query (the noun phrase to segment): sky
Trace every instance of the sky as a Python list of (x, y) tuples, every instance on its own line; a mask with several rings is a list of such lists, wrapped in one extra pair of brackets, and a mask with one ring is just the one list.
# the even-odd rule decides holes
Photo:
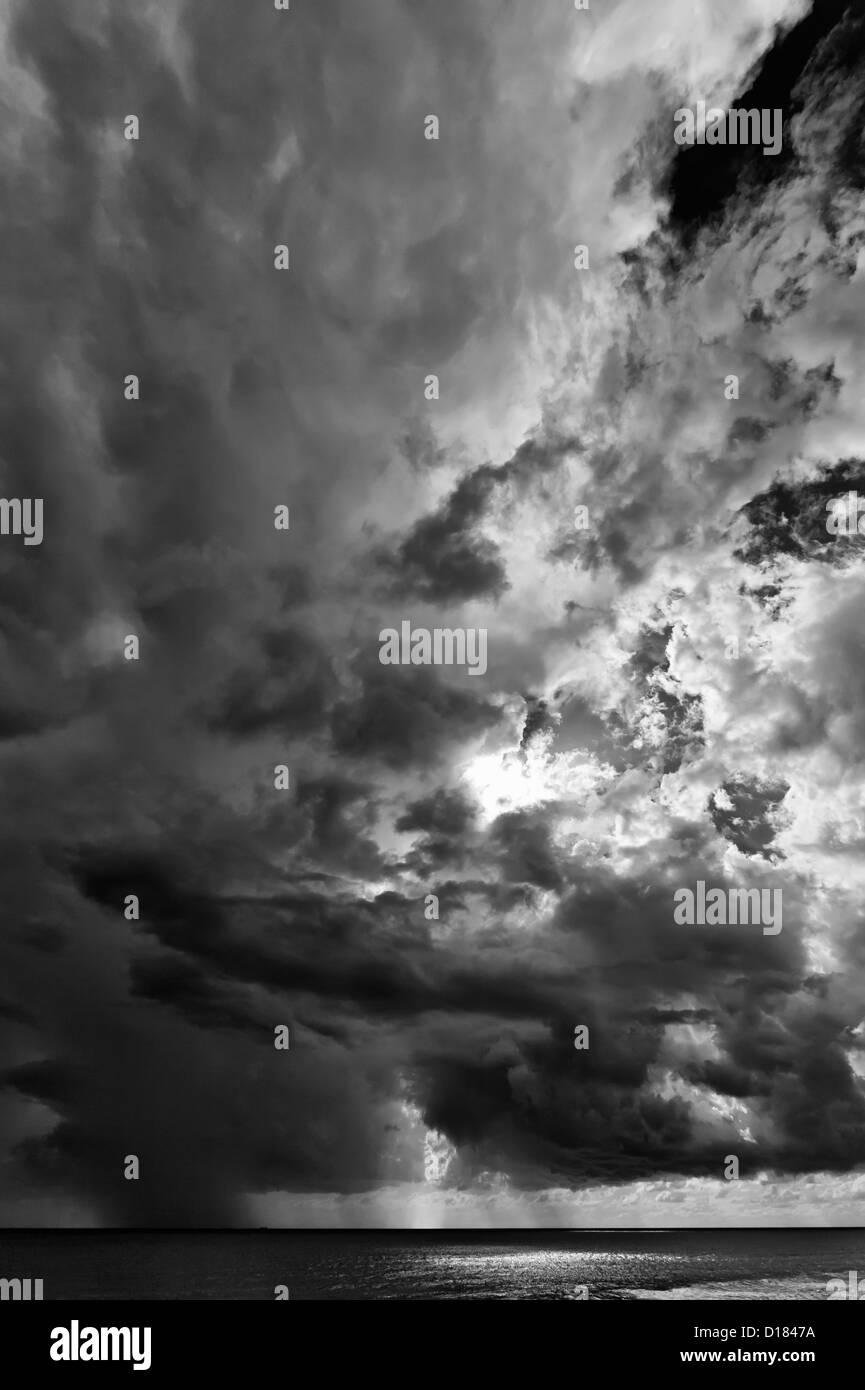
[[(19, 0), (0, 0), (2, 196), (0, 443), (3, 497), (45, 499), (42, 544), (0, 535), (0, 1224), (104, 1226), (630, 1226), (860, 1224), (865, 1183), (865, 573), (862, 538), (828, 533), (826, 505), (865, 484), (865, 151), (865, 6), (830, 0), (595, 0), (582, 12), (562, 0), (295, 0), (282, 12), (265, 0), (68, 0), (48, 17)], [(698, 103), (782, 110), (783, 150), (675, 143), (675, 111)], [(782, 892), (783, 929), (676, 923), (674, 893), (697, 884)], [(486, 668), (381, 663), (381, 632), (402, 626), (486, 631)]]

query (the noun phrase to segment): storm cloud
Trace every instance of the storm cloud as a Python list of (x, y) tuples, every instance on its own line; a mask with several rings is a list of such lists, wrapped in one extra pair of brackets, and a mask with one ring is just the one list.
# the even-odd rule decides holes
[[(673, 1184), (693, 1184), (695, 1221), (734, 1152), (769, 1221), (796, 1183), (819, 1171), (842, 1204), (865, 1163), (865, 872), (865, 571), (861, 538), (828, 533), (826, 502), (864, 486), (863, 5), (747, 0), (730, 7), (622, 0), (581, 12), (553, 0), (513, 6), (501, 0), (299, 0), (285, 13), (263, 4), (71, 0), (47, 17), (19, 0), (2, 8), (4, 253), (0, 422), (4, 496), (44, 498), (43, 544), (0, 536), (0, 1105), (1, 1221), (153, 1226), (410, 1219), (425, 1194), (507, 1223), (574, 1219), (567, 1194), (654, 1210)], [(694, 101), (784, 109), (784, 154), (674, 144), (673, 112)], [(382, 665), (378, 634), (402, 624), (488, 632), (487, 671)], [(701, 881), (723, 889), (782, 889), (784, 930), (675, 923), (672, 895)]]

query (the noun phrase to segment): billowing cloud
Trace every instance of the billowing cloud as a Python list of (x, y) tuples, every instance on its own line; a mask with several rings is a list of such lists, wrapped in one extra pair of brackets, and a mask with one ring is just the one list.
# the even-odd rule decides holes
[[(1, 16), (7, 101), (0, 169), (10, 217), (2, 271), (4, 366), (0, 421), (5, 496), (44, 498), (43, 544), (0, 536), (0, 789), (3, 928), (0, 1011), (3, 1220), (152, 1224), (549, 1224), (728, 1220), (727, 1156), (739, 1157), (742, 1222), (849, 1220), (865, 1159), (862, 890), (865, 708), (861, 539), (827, 531), (827, 504), (862, 485), (863, 395), (862, 16), (857, 6), (787, 0), (593, 7), (332, 0), (275, 8), (170, 4), (67, 4), (46, 23), (20, 2)], [(674, 110), (697, 101), (782, 108), (784, 151), (674, 144)], [(380, 632), (407, 622), (420, 629), (485, 630), (486, 668), (381, 664)], [(784, 925), (681, 925), (673, 917), (674, 893), (702, 881), (726, 892), (781, 891)]]

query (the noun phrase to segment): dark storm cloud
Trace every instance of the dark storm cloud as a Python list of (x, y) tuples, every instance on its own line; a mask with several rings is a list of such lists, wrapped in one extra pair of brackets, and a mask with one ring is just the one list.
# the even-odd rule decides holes
[[(6, 494), (45, 497), (45, 545), (29, 553), (4, 547), (2, 728), (7, 737), (49, 731), (52, 747), (17, 743), (4, 766), (4, 977), (23, 1004), (5, 1012), (9, 1026), (28, 1027), (33, 1060), (7, 1073), (7, 1084), (47, 1106), (54, 1128), (18, 1143), (6, 1170), (12, 1186), (82, 1196), (105, 1222), (220, 1224), (238, 1219), (240, 1193), (271, 1182), (346, 1186), (378, 1176), (381, 1087), (370, 1079), (377, 1063), (347, 1063), (344, 1028), (305, 1006), (318, 1041), (293, 1073), (272, 1050), (273, 1022), (291, 1021), (292, 991), (318, 975), (291, 955), (269, 979), (273, 943), (232, 938), (232, 915), (245, 911), (217, 893), (260, 875), (270, 851), (293, 841), (317, 863), (368, 874), (380, 859), (362, 815), (366, 789), (334, 774), (301, 778), (294, 810), (244, 823), (228, 809), (235, 780), (206, 736), (304, 735), (324, 725), (337, 692), (327, 647), (286, 608), (320, 595), (329, 580), (330, 553), (313, 578), (308, 548), (321, 523), (320, 495), (336, 465), (312, 446), (291, 394), (327, 380), (338, 336), (367, 317), (380, 356), (406, 352), (428, 310), (441, 254), (458, 251), (454, 236), (439, 235), (405, 257), (422, 288), (416, 304), (380, 318), (375, 302), (346, 311), (326, 280), (286, 287), (284, 308), (273, 318), (272, 246), (291, 225), (293, 254), (315, 265), (322, 210), (278, 209), (279, 181), (261, 200), (260, 172), (292, 130), (303, 156), (327, 168), (332, 129), (323, 84), (303, 78), (330, 50), (329, 24), (312, 14), (301, 39), (271, 33), (272, 13), (185, 11), (171, 67), (135, 6), (101, 15), (73, 3), (43, 26), (21, 5), (14, 16), (11, 44), (46, 95), (43, 114), (29, 130), (26, 158), (2, 166), (12, 218), (3, 282), (7, 371), (0, 406)], [(428, 746), (475, 719), (472, 702), (431, 688), (417, 698)], [(284, 391), (283, 355), (294, 358), (278, 451), (226, 415), (226, 392), (234, 409), (267, 412)], [(289, 564), (275, 548), (272, 505), (285, 499), (284, 456), (290, 453), (294, 532)], [(368, 960), (361, 971), (359, 998), (400, 994), (402, 971)], [(289, 931), (297, 913), (333, 922), (332, 951), (348, 929), (326, 898), (306, 897), (281, 910)], [(454, 322), (440, 309), (440, 352), (466, 331), (468, 298), (462, 293)], [(141, 676), (115, 664), (125, 632), (142, 638)], [(271, 771), (277, 755), (240, 754), (236, 782)], [(145, 138), (127, 148), (118, 134), (126, 110), (137, 111)], [(352, 994), (350, 958), (341, 981), (324, 982), (321, 1000)], [(237, 217), (253, 208), (257, 243), (234, 238)], [(122, 377), (131, 368), (141, 376), (141, 402), (123, 401)], [(361, 91), (383, 59), (370, 33)], [(364, 149), (363, 104), (354, 103), (348, 130)], [(141, 1181), (123, 1181), (125, 1153), (140, 1155)], [(124, 921), (123, 901), (140, 894), (141, 923)], [(374, 222), (354, 229), (374, 258)], [(407, 715), (395, 756), (412, 741)], [(271, 459), (257, 474), (249, 455)]]
[(64, 1101), (69, 1093), (69, 1077), (60, 1064), (47, 1060), (43, 1060), (22, 1065), (7, 1072), (2, 1079), (4, 1083), (35, 1099), (49, 1102)]
[[(376, 1175), (376, 1098), (367, 1089), (366, 1068), (352, 1062), (337, 1018), (318, 1026), (312, 1000), (295, 1021), (293, 1004), (324, 969), (280, 949), (273, 934), (277, 922), (289, 931), (297, 913), (307, 926), (294, 943), (303, 952), (316, 940), (331, 951), (345, 938), (350, 919), (322, 899), (289, 895), (280, 911), (207, 898), (208, 876), (165, 856), (136, 863), (103, 850), (97, 863), (79, 866), (77, 877), (90, 903), (105, 904), (103, 926), (88, 927), (85, 905), (76, 914), (77, 931), (62, 979), (13, 959), (14, 979), (47, 988), (40, 1032), (42, 1048), (62, 1047), (62, 1056), (18, 1067), (5, 1077), (8, 1084), (50, 1106), (58, 1118), (56, 1128), (18, 1143), (8, 1169), (20, 1183), (87, 1197), (109, 1222), (211, 1224), (242, 1219), (236, 1195), (247, 1184), (265, 1187), (273, 1180), (302, 1187), (322, 1180), (348, 1187)], [(350, 1000), (355, 969), (359, 999), (399, 996), (401, 983), (394, 966), (377, 968), (372, 948), (371, 959), (360, 969), (358, 952), (348, 951), (343, 979), (312, 994), (323, 1001), (334, 991)], [(141, 894), (142, 916), (134, 940), (120, 940), (116, 891), (121, 884)], [(335, 1110), (354, 1131), (353, 1153), (341, 1162), (325, 1118)], [(293, 1069), (273, 1047), (273, 1026), (287, 1023), (303, 1062)], [(285, 1127), (280, 1114), (305, 1113), (313, 1129), (304, 1137)], [(127, 1184), (121, 1171), (128, 1152), (141, 1159), (141, 1180)], [(111, 987), (119, 952), (129, 973), (128, 995)], [(97, 966), (88, 950), (93, 931), (111, 946)], [(152, 940), (171, 950), (154, 955)], [(370, 922), (356, 912), (358, 932)], [(322, 941), (324, 920), (332, 924)]]
[[(634, 502), (627, 505), (627, 515), (622, 517), (615, 513), (603, 519), (598, 535), (593, 535), (579, 551), (580, 561), (588, 570), (596, 572), (606, 563), (611, 564), (624, 584), (636, 585), (643, 576), (640, 565), (635, 560), (630, 537), (635, 529), (650, 516), (650, 505), (646, 502)], [(559, 548), (554, 554), (567, 555), (575, 553), (570, 547)]]
[(501, 816), (491, 828), (492, 837), (503, 849), (502, 873), (506, 880), (529, 883), (544, 889), (559, 890), (563, 885), (551, 842), (548, 826), (534, 815), (520, 812)]
[(473, 809), (462, 793), (439, 788), (432, 794), (410, 803), (403, 814), (396, 820), (395, 829), (405, 831), (418, 830), (450, 837), (459, 836), (469, 828), (473, 819)]
[(755, 779), (742, 775), (734, 780), (726, 781), (720, 789), (720, 794), (714, 793), (710, 799), (710, 809), (715, 827), (744, 853), (760, 854), (770, 860), (778, 854), (771, 847), (776, 831), (773, 816), (789, 789), (785, 784), (763, 785)]
[[(835, 1127), (830, 1162), (860, 1162), (865, 1152), (865, 1103), (841, 1060), (841, 1018), (827, 1000), (803, 1029), (794, 997), (802, 982), (800, 948), (790, 936), (780, 956), (761, 937), (734, 928), (730, 938), (673, 925), (665, 895), (600, 878), (573, 891), (563, 904), (558, 921), (563, 934), (561, 990), (548, 993), (544, 1034), (505, 1027), (498, 1036), (479, 1019), (460, 1021), (455, 1028), (487, 1055), (470, 1061), (468, 1046), (454, 1054), (452, 1038), (446, 1054), (424, 1046), (415, 1090), (428, 1121), (466, 1146), (463, 1173), (503, 1164), (525, 1181), (583, 1178), (618, 1180), (665, 1171), (717, 1174), (722, 1145), (741, 1145), (735, 1127), (721, 1124), (710, 1141), (691, 1102), (672, 1096), (666, 1100), (640, 1094), (649, 1070), (676, 1056), (664, 1042), (667, 1025), (712, 1022), (727, 1060), (690, 1062), (684, 1049), (678, 1063), (684, 1075), (726, 1097), (763, 1097), (782, 1138), (760, 1140), (758, 1153), (745, 1161), (806, 1168), (820, 1166), (825, 1152), (815, 1129), (837, 1105), (845, 1116), (844, 1139)], [(715, 998), (714, 1009), (676, 1012), (657, 1008), (635, 1013), (632, 1001), (658, 994), (662, 978), (669, 988)], [(809, 1091), (807, 1135), (804, 1117), (792, 1124), (793, 1078), (814, 1073), (813, 1057), (819, 1054), (827, 1092)], [(588, 1025), (592, 1042), (587, 1051), (575, 1052), (569, 1039), (576, 1024)], [(592, 949), (579, 970), (566, 971), (567, 942), (573, 952), (584, 943)], [(640, 925), (641, 956), (635, 955), (632, 925), (635, 915)]]
[(430, 601), (442, 602), (501, 596), (509, 585), (497, 547), (477, 530), (501, 489), (511, 487), (518, 491), (541, 481), (570, 451), (580, 448), (577, 438), (542, 437), (525, 440), (509, 460), (498, 466), (484, 465), (463, 477), (434, 514), (420, 519), (393, 555), (382, 550), (378, 561), (396, 591), (404, 591)]
[[(130, 966), (130, 994), (174, 1008), (192, 1022), (207, 1028), (250, 1028), (249, 1014), (240, 1006), (237, 997), (241, 992), (228, 982), (216, 980), (187, 957), (163, 955), (136, 958)], [(261, 1028), (260, 1038), (263, 1045), (272, 1041)]]
[(865, 464), (855, 459), (847, 459), (831, 466), (825, 466), (818, 478), (795, 484), (778, 481), (765, 492), (755, 497), (741, 510), (752, 528), (745, 544), (736, 552), (747, 564), (758, 565), (780, 554), (803, 560), (814, 560), (834, 564), (850, 563), (851, 554), (858, 557), (862, 549), (862, 539), (857, 535), (848, 536), (840, 546), (835, 535), (827, 531), (827, 503), (852, 491), (865, 490)]
[(440, 788), (429, 795), (410, 803), (394, 823), (394, 828), (404, 833), (416, 833), (413, 849), (406, 856), (404, 862), (406, 868), (414, 872), (423, 880), (447, 866), (456, 869), (476, 861), (481, 839), (474, 826), (476, 810), (461, 792)]
[[(274, 873), (268, 858), (295, 852), (313, 881), (328, 884), (316, 866), (363, 878), (383, 862), (371, 833), (377, 795), (326, 766), (294, 767), (296, 795), (285, 809), (255, 800), (290, 742), (334, 726), (356, 757), (423, 763), (445, 745), (499, 717), (479, 700), (410, 677), (392, 710), (374, 671), (356, 705), (331, 666), (348, 638), (321, 613), (299, 615), (297, 606), (339, 593), (332, 497), (363, 492), (378, 463), (378, 442), (356, 450), (355, 407), (369, 386), (383, 415), (401, 391), (382, 397), (373, 372), (385, 362), (428, 354), (431, 313), (438, 357), (456, 349), (479, 311), (469, 220), (411, 214), (385, 249), (374, 194), (383, 156), (397, 182), (417, 156), (417, 128), (408, 136), (411, 69), (426, 71), (431, 43), (458, 39), (467, 68), (439, 65), (437, 96), (454, 107), (471, 67), (474, 103), (484, 100), (482, 27), (471, 14), (416, 30), (409, 10), (384, 4), (361, 20), (346, 6), (315, 7), (289, 31), (271, 9), (121, 6), (104, 11), (73, 2), (45, 26), (17, 5), (8, 39), (21, 64), (21, 150), (11, 134), (2, 176), (12, 215), (3, 282), (7, 370), (0, 407), (6, 492), (44, 496), (48, 526), (44, 547), (27, 554), (4, 548), (2, 728), (7, 737), (53, 731), (55, 745), (18, 744), (5, 770), (4, 819), (22, 830), (8, 867), (5, 901), (20, 923), (6, 932), (7, 966), (23, 997), (45, 998), (38, 1051), (65, 1056), (70, 1073), (89, 1080), (56, 1100), (57, 1129), (19, 1146), (16, 1173), (92, 1199), (103, 1220), (233, 1221), (239, 1193), (266, 1180), (349, 1184), (376, 1176), (381, 1086), (321, 1045), (298, 1080), (257, 1077), (234, 1034), (288, 1008), (252, 998), (270, 948), (229, 946), (231, 906), (218, 892)], [(35, 960), (47, 945), (63, 950), (82, 1005), (61, 1007)], [(275, 289), (272, 248), (288, 234), (300, 273)], [(397, 991), (401, 972), (367, 965), (370, 995)], [(273, 534), (273, 506), (288, 501), (293, 511), (290, 545)], [(142, 1183), (122, 1181), (122, 1153), (142, 1148)], [(141, 666), (117, 665), (124, 633), (140, 636)], [(304, 966), (285, 961), (275, 980), (289, 995)], [(142, 923), (125, 923), (121, 906), (130, 893), (141, 895)], [(315, 919), (337, 911), (324, 896), (297, 900)], [(353, 1140), (316, 1154), (315, 1127)], [(133, 369), (142, 381), (140, 402), (123, 400), (123, 375)], [(284, 1130), (280, 1109), (312, 1126), (306, 1138)], [(126, 111), (139, 114), (142, 139), (122, 141)], [(145, 942), (156, 933), (174, 952), (154, 957)], [(239, 968), (236, 981), (221, 976), (220, 951)], [(366, 101), (369, 90), (394, 91), (390, 105)], [(32, 891), (41, 876), (53, 885), (54, 902)], [(479, 123), (466, 119), (466, 148), (480, 138)], [(319, 1019), (318, 1039), (345, 1036)], [(341, 19), (347, 64), (333, 48)], [(350, 224), (354, 264), (341, 263)], [(439, 284), (444, 265), (452, 274), (447, 302)], [(438, 186), (451, 197), (447, 156)], [(345, 392), (344, 418), (333, 420), (338, 393)], [(351, 445), (355, 482), (343, 471)]]
[(303, 779), (297, 789), (296, 798), (299, 806), (309, 814), (309, 827), (305, 843), (317, 862), (365, 877), (385, 870), (386, 862), (379, 850), (374, 837), (377, 803), (372, 786), (333, 774), (325, 777)]
[[(726, 204), (737, 195), (758, 200), (764, 185), (788, 174), (793, 152), (787, 139), (777, 155), (765, 158), (761, 145), (685, 146), (678, 152), (671, 177), (671, 223), (689, 242), (703, 226), (722, 219)], [(850, 5), (848, 0), (821, 0), (770, 49), (751, 85), (729, 102), (729, 106), (746, 109), (781, 109), (785, 126), (803, 102), (796, 89), (802, 75), (828, 37), (833, 68), (842, 54), (862, 49), (863, 33), (859, 4)], [(844, 31), (838, 29), (848, 10), (853, 12)]]
[(524, 727), (520, 746), (524, 749), (532, 737), (539, 732), (546, 730), (554, 730), (557, 726), (556, 720), (552, 717), (544, 700), (535, 700), (529, 697), (529, 708)]
[(334, 677), (330, 658), (314, 635), (286, 627), (279, 631), (260, 634), (258, 651), (250, 655), (250, 662), (243, 670), (233, 672), (219, 696), (219, 708), (211, 717), (213, 728), (241, 736), (272, 728), (302, 733), (310, 731), (325, 720), (329, 699), (338, 687)]
[[(664, 735), (659, 763), (665, 772), (674, 772), (680, 767), (688, 752), (701, 744), (703, 716), (700, 700), (686, 691), (676, 691), (675, 686), (668, 680), (669, 662), (667, 651), (673, 628), (643, 628), (628, 664), (637, 688), (650, 707), (654, 716), (662, 723)], [(615, 716), (611, 721), (613, 728), (622, 727)]]
[[(512, 962), (505, 954), (490, 975), (459, 946), (433, 952), (427, 925), (414, 902), (386, 893), (373, 902), (335, 902), (319, 894), (283, 892), (261, 897), (207, 897), (202, 886), (169, 859), (136, 863), (109, 857), (78, 870), (82, 889), (90, 899), (112, 907), (121, 884), (139, 892), (143, 906), (140, 930), (194, 959), (218, 965), (220, 976), (210, 983), (224, 992), (234, 980), (330, 995), (350, 1008), (360, 1003), (385, 1012), (411, 1012), (441, 1005), (474, 1012), (477, 1007), (532, 1017), (539, 1007), (555, 1007), (556, 995), (570, 996), (574, 983), (532, 959), (532, 947), (527, 945)], [(561, 918), (561, 949), (568, 951), (571, 932), (599, 933), (597, 940), (614, 958), (627, 940), (628, 901), (599, 884), (574, 891)], [(163, 988), (169, 999), (185, 996), (197, 1013), (200, 981), (178, 960), (172, 969), (167, 958), (144, 958), (135, 975), (155, 998)], [(657, 894), (648, 907), (658, 950), (648, 952), (641, 969), (649, 973), (652, 954), (685, 961), (681, 929), (670, 923), (669, 900)], [(737, 959), (742, 940), (728, 946), (707, 934), (703, 948), (710, 958)], [(526, 827), (512, 822), (494, 827), (494, 842), (509, 835), (519, 837)], [(766, 949), (759, 935), (751, 945), (756, 960)], [(470, 895), (486, 885), (463, 884), (460, 892)], [(532, 864), (521, 881), (531, 883)], [(489, 944), (495, 956), (497, 936)], [(667, 1015), (656, 1015), (662, 1025)]]
[(471, 474), (459, 484), (437, 513), (418, 522), (393, 557), (383, 554), (381, 562), (384, 571), (391, 574), (394, 586), (429, 600), (442, 602), (500, 594), (506, 588), (506, 577), (495, 546), (489, 541), (473, 533), (473, 529), (482, 517), (495, 485), (495, 470), (486, 467)]
[[(794, 159), (764, 160), (772, 189), (735, 164), (688, 200), (683, 181), (708, 152), (687, 152), (673, 172), (672, 232), (605, 272), (601, 254), (657, 227), (633, 153), (643, 138), (615, 81), (595, 99), (556, 58), (563, 8), (326, 0), (280, 15), (266, 4), (166, 4), (63, 5), (48, 24), (24, 3), (13, 6), (7, 38), (13, 87), (0, 167), (10, 230), (2, 267), (0, 430), (6, 495), (45, 496), (46, 541), (29, 552), (3, 544), (0, 640), (3, 1103), (17, 1108), (2, 1162), (9, 1196), (74, 1198), (106, 1224), (229, 1224), (249, 1220), (248, 1193), (368, 1190), (394, 1177), (406, 1100), (459, 1151), (449, 1181), (507, 1172), (516, 1187), (717, 1172), (727, 1151), (792, 1173), (865, 1161), (862, 1095), (849, 1063), (861, 1018), (862, 923), (808, 896), (808, 872), (776, 843), (805, 794), (723, 744), (760, 725), (759, 755), (822, 748), (829, 728), (855, 759), (865, 703), (849, 636), (840, 693), (771, 675), (776, 722), (746, 706), (759, 672), (699, 687), (710, 657), (689, 652), (712, 628), (690, 538), (710, 510), (730, 564), (729, 511), (739, 512), (756, 601), (789, 613), (797, 592), (771, 562), (828, 558), (817, 531), (824, 496), (858, 486), (859, 464), (828, 464), (825, 477), (768, 483), (779, 458), (844, 395), (853, 362), (807, 323), (766, 344), (837, 273), (851, 295), (855, 238), (843, 240), (837, 187), (814, 197), (827, 237), (804, 266), (742, 290), (746, 319), (731, 333), (754, 395), (686, 449), (698, 483), (688, 492), (677, 429), (707, 411), (703, 382), (685, 379), (728, 328), (702, 324), (699, 354), (684, 331), (701, 265), (675, 241), (721, 213), (746, 240), (796, 174)], [(858, 78), (843, 55), (852, 20), (816, 53), (810, 78), (794, 46), (830, 30), (823, 17), (782, 52), (783, 102), (770, 56), (751, 89), (819, 119), (801, 129), (801, 163), (858, 188)], [(501, 615), (489, 681), (377, 662), (382, 591), (432, 604), (450, 625)], [(736, 887), (747, 873), (784, 886), (784, 931), (677, 927), (671, 895), (700, 878)], [(563, 287), (584, 216), (600, 253), (582, 299)], [(593, 530), (577, 541), (564, 533), (569, 487), (590, 501)], [(821, 913), (834, 919), (831, 966), (815, 965), (810, 930)], [(842, 124), (821, 123), (837, 76), (852, 92)], [(441, 413), (418, 406), (426, 371), (441, 373)], [(440, 111), (448, 138), (425, 148), (426, 110)], [(582, 149), (588, 195), (562, 201)], [(861, 604), (851, 588), (832, 611), (851, 624)], [(291, 242), (292, 273), (273, 271), (273, 246)], [(546, 378), (547, 345), (563, 337), (556, 384)], [(142, 139), (121, 139), (127, 110), (141, 116)], [(123, 400), (126, 372), (141, 375), (141, 401)], [(121, 658), (126, 633), (142, 639), (138, 664)], [(291, 531), (274, 532), (273, 508), (291, 505)], [(275, 791), (273, 768), (291, 766), (290, 792)], [(139, 1182), (122, 1177), (128, 1153), (141, 1158)], [(290, 1052), (272, 1047), (278, 1025), (291, 1028)], [(690, 598), (701, 616), (688, 622), (671, 611)], [(573, 1048), (576, 1025), (590, 1027), (590, 1049)], [(557, 83), (568, 119), (550, 114)], [(636, 67), (627, 92), (652, 86)]]
[(16, 1005), (4, 1000), (0, 1000), (0, 1016), (9, 1020), (26, 1024), (35, 1022), (35, 1017), (25, 1010)]
[(356, 699), (340, 701), (333, 710), (332, 729), (334, 745), (339, 753), (348, 757), (380, 758), (394, 768), (423, 767), (431, 765), (454, 743), (490, 728), (501, 718), (500, 711), (489, 702), (442, 681), (431, 668), (381, 666), (369, 664), (361, 673), (362, 689)]

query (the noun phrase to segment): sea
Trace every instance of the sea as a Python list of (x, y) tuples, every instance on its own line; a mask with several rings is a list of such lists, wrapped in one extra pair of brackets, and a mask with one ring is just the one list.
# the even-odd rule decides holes
[(865, 1295), (865, 1229), (796, 1228), (792, 1229), (425, 1231), (356, 1231), (267, 1229), (220, 1231), (0, 1231), (0, 1278), (42, 1278), (44, 1300), (272, 1300), (279, 1295), (294, 1300), (426, 1300), (487, 1299), (574, 1300), (827, 1300), (827, 1280), (855, 1275)]

